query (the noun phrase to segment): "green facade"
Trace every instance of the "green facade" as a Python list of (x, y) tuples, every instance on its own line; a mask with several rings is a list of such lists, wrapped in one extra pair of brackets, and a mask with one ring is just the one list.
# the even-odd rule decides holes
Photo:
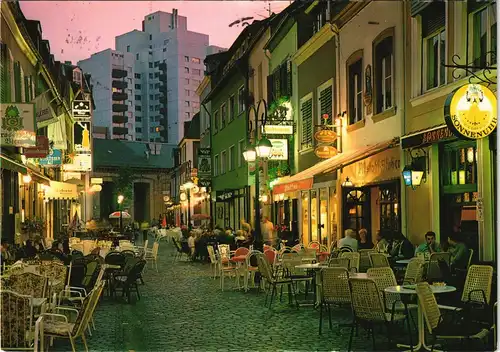
[[(216, 191), (220, 190), (239, 189), (243, 188), (248, 185), (248, 170), (247, 163), (243, 161), (239, 161), (241, 155), (238, 149), (238, 144), (241, 139), (246, 147), (247, 134), (246, 111), (239, 112), (238, 103), (238, 90), (245, 85), (245, 79), (238, 71), (229, 77), (226, 84), (211, 98), (211, 109), (212, 157), (213, 173), (216, 168), (215, 161), (215, 156), (218, 155), (219, 159), (218, 175), (213, 177), (212, 186), (212, 190)], [(220, 164), (222, 152), (226, 151), (226, 157), (229, 158), (229, 148), (234, 145), (233, 162), (233, 169), (229, 171), (229, 160), (226, 158), (226, 170), (221, 175)], [(224, 128), (221, 125), (220, 119), (221, 113), (221, 107), (225, 103), (227, 114)], [(230, 98), (234, 94), (234, 107), (229, 110)], [(215, 117), (219, 115), (218, 129), (216, 129)], [(234, 111), (234, 119), (231, 121), (229, 114), (230, 111)]]

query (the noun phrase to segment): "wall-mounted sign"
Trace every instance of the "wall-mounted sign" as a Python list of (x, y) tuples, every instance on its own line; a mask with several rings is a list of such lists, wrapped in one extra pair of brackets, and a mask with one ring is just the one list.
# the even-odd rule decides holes
[(58, 117), (55, 113), (50, 105), (49, 100), (49, 96), (48, 98), (49, 90), (37, 96), (37, 97), (31, 101), (35, 104), (35, 112), (37, 129), (48, 126), (49, 124), (57, 122)]
[(282, 184), (278, 184), (273, 187), (273, 195), (280, 194), (289, 192), (293, 192), (303, 190), (308, 190), (312, 188), (313, 182), (313, 178), (309, 178), (303, 180), (287, 183)]
[(392, 148), (376, 154), (352, 164), (345, 166), (342, 170), (342, 179), (348, 178), (354, 185), (358, 186), (395, 179), (401, 177), (400, 148)]
[(269, 139), (272, 145), (271, 156), (270, 154), (269, 160), (288, 160), (288, 140), (286, 139)]
[(87, 171), (91, 171), (92, 169), (92, 159), (91, 154), (77, 154), (72, 157), (71, 163), (63, 164), (63, 170), (66, 171), (78, 171), (82, 172)]
[(0, 145), (5, 146), (28, 147), (36, 147), (36, 130), (34, 104), (24, 103), (9, 103), (7, 104), (0, 104), (0, 116), (1, 120), (0, 135)]
[(49, 150), (47, 157), (40, 159), (39, 160), (39, 165), (40, 165), (44, 167), (56, 167), (61, 165), (62, 161), (62, 154), (61, 150), (57, 149), (51, 149), (53, 150)]
[(234, 198), (234, 191), (232, 190), (227, 190), (223, 191), (216, 191), (216, 200), (219, 201), (225, 201)]
[(364, 102), (365, 106), (371, 105), (372, 101), (372, 69), (371, 65), (367, 65), (365, 69), (365, 89), (363, 97)]
[(103, 184), (103, 178), (100, 178), (92, 177), (90, 181), (92, 181), (89, 183), (94, 184)]
[(337, 133), (332, 130), (326, 129), (321, 129), (314, 133), (314, 139), (321, 143), (333, 143), (337, 138)]
[(23, 154), (24, 154), (26, 158), (46, 158), (49, 153), (49, 141), (47, 137), (45, 136), (36, 136), (36, 140), (37, 142), (35, 147), (25, 148)]
[(211, 179), (199, 179), (198, 182), (199, 186), (202, 187), (211, 187)]
[(319, 146), (314, 150), (315, 154), (318, 158), (327, 159), (336, 156), (338, 153), (338, 149), (332, 146)]
[(72, 103), (72, 110), (73, 116), (75, 120), (90, 120), (91, 118), (91, 102), (86, 100), (74, 100)]
[(210, 178), (211, 176), (211, 148), (202, 148), (198, 149), (198, 168), (197, 166), (198, 173), (198, 177), (203, 178)]
[(424, 146), (440, 142), (455, 137), (452, 131), (446, 126), (441, 126), (436, 128), (435, 128), (401, 138), (401, 145), (402, 149), (405, 149)]
[(72, 179), (81, 180), (81, 178), (82, 174), (79, 172), (63, 172), (63, 181), (72, 180)]
[(479, 139), (484, 138), (491, 134), (497, 127), (497, 100), (495, 95), (491, 90), (484, 86), (477, 84), (468, 84), (459, 88), (448, 96), (446, 100), (444, 109), (445, 121), (452, 132), (458, 137), (464, 139)]
[(49, 199), (74, 199), (78, 198), (77, 185), (68, 183), (54, 181), (50, 181), (50, 187), (45, 188), (44, 198)]
[(293, 126), (291, 125), (267, 125), (267, 124), (263, 126), (262, 131), (264, 134), (269, 135), (276, 134), (285, 135), (289, 135), (293, 134)]
[(90, 152), (91, 148), (90, 139), (91, 123), (82, 121), (76, 121), (74, 125), (74, 143), (75, 151), (80, 152)]

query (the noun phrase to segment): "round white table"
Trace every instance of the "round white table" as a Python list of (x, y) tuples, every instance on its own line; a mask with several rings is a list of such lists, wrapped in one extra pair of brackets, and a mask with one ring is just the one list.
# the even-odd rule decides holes
[[(424, 319), (422, 309), (418, 300), (418, 333), (419, 337), (418, 344), (411, 349), (419, 351), (422, 348), (431, 352), (431, 348), (425, 344), (425, 334)], [(415, 285), (406, 285), (400, 286), (398, 285), (385, 288), (384, 291), (388, 293), (401, 294), (411, 295), (416, 294)], [(450, 293), (456, 291), (456, 287), (452, 286), (437, 286), (431, 285), (432, 292), (435, 294)], [(398, 344), (398, 347), (411, 348), (411, 346), (409, 345)], [(435, 348), (434, 351), (438, 351)]]

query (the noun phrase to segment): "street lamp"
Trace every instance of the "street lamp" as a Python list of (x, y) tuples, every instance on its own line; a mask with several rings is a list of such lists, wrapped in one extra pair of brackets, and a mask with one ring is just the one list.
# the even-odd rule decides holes
[(196, 185), (190, 180), (183, 185), (185, 190), (186, 190), (187, 195), (188, 207), (188, 220), (187, 218), (188, 225), (188, 229), (191, 230), (191, 218), (190, 199), (190, 195), (191, 189), (193, 189)]
[[(262, 99), (258, 102), (257, 107), (253, 104), (248, 107), (248, 119), (250, 122), (250, 115), (253, 110), (255, 117), (255, 125), (253, 129), (254, 135), (253, 139), (256, 144), (256, 149), (251, 146), (242, 154), (246, 162), (256, 162), (255, 175), (255, 184), (256, 194), (254, 199), (255, 203), (255, 236), (254, 242), (259, 244), (262, 240), (260, 218), (260, 203), (259, 194), (260, 184), (259, 165), (257, 158), (265, 160), (270, 156), (272, 145), (268, 139), (264, 137), (258, 143), (259, 137), (259, 120), (264, 126), (267, 120), (267, 105), (266, 100)], [(262, 104), (264, 112), (263, 110), (262, 118), (259, 119), (259, 113)]]
[(120, 217), (120, 234), (123, 230), (123, 221), (122, 223), (123, 218), (122, 205), (124, 198), (124, 196), (122, 195), (118, 195), (117, 200), (119, 205)]

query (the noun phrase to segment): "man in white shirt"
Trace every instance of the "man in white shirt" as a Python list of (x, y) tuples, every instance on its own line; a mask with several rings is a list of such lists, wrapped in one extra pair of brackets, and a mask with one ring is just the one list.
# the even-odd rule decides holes
[(339, 248), (344, 247), (348, 247), (352, 248), (352, 250), (356, 252), (358, 249), (358, 242), (356, 238), (356, 233), (355, 231), (351, 229), (347, 229), (346, 231), (345, 229), (345, 237), (339, 240), (338, 246)]
[(275, 244), (274, 231), (274, 227), (273, 223), (269, 220), (267, 216), (264, 216), (261, 225), (261, 230), (263, 238), (265, 244), (272, 246), (276, 245)]

